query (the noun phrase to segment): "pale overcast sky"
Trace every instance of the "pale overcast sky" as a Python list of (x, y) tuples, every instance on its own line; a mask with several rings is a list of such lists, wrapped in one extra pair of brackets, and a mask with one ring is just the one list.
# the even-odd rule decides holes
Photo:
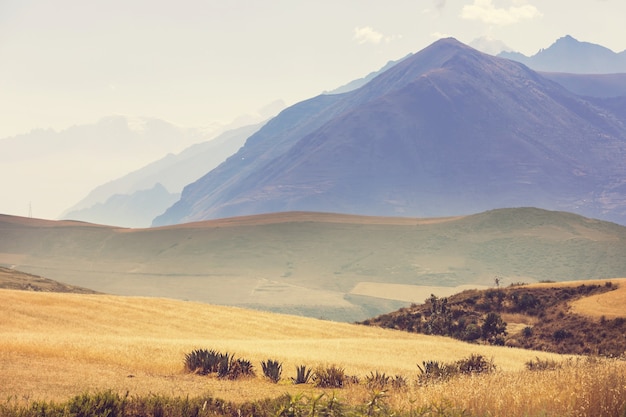
[(241, 114), (252, 112), (277, 99), (282, 99), (289, 105), (334, 88), (382, 67), (387, 62), (420, 50), (442, 36), (452, 36), (466, 43), (485, 35), (502, 41), (514, 50), (530, 55), (568, 33), (579, 40), (601, 44), (619, 53), (626, 48), (626, 0), (333, 0), (298, 1), (292, 0), (0, 0), (0, 138), (27, 132), (34, 128), (62, 129), (76, 124), (91, 123), (105, 116), (115, 114), (161, 118), (182, 126), (203, 126), (215, 121), (230, 121)]

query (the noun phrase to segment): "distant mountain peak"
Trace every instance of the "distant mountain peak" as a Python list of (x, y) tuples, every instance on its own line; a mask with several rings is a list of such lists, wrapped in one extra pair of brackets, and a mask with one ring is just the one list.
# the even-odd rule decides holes
[(445, 216), (471, 213), (497, 207), (534, 206), (551, 209), (572, 210), (590, 216), (623, 220), (619, 186), (612, 178), (623, 178), (626, 134), (625, 121), (620, 114), (586, 101), (523, 65), (480, 52), (451, 37), (437, 41), (394, 66), (354, 91), (338, 95), (320, 95), (288, 108), (248, 139), (238, 153), (197, 181), (184, 189), (180, 200), (152, 223), (157, 225), (280, 211), (317, 211), (372, 215)]
[(514, 60), (522, 63), (537, 71), (574, 73), (583, 74), (595, 74), (626, 73), (626, 52), (616, 53), (606, 47), (592, 43), (580, 41), (568, 34), (556, 40), (549, 48), (541, 49), (535, 54), (529, 57), (518, 52), (502, 52), (498, 56), (504, 58)]

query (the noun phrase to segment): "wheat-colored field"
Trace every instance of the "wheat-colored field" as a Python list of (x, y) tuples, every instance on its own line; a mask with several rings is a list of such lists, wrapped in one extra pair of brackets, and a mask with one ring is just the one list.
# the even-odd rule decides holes
[[(13, 398), (17, 400), (63, 399), (81, 392), (108, 389), (134, 394), (197, 395), (209, 393), (220, 398), (237, 401), (277, 396), (287, 391), (300, 392), (314, 388), (290, 385), (288, 381), (298, 365), (314, 366), (336, 364), (344, 368), (347, 374), (363, 377), (373, 371), (402, 375), (413, 381), (417, 375), (417, 365), (427, 360), (452, 361), (477, 353), (493, 358), (500, 371), (513, 372), (523, 369), (525, 362), (536, 357), (538, 353), (516, 349), (466, 344), (446, 338), (420, 335), (363, 326), (166, 299), (47, 293), (0, 290), (0, 398)], [(285, 382), (275, 385), (259, 377), (241, 381), (223, 381), (215, 378), (188, 374), (183, 369), (183, 356), (195, 348), (212, 348), (252, 360), (261, 375), (260, 361), (272, 358), (283, 362)], [(541, 353), (541, 357), (559, 359), (558, 355)]]
[[(608, 319), (620, 317), (626, 317), (626, 278), (610, 278), (612, 279), (594, 280), (587, 280), (583, 284), (594, 285), (605, 285), (609, 282), (613, 285), (615, 290), (593, 296), (582, 298), (571, 303), (572, 310), (576, 313), (589, 316), (596, 318), (604, 317)], [(533, 284), (530, 286), (577, 286), (581, 285), (581, 281), (567, 281), (569, 282), (549, 283), (539, 283)]]

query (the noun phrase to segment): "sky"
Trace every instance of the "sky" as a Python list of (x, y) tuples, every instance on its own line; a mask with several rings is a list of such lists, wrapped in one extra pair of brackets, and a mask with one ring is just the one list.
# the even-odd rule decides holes
[(228, 122), (241, 114), (251, 112), (277, 99), (293, 104), (339, 86), (380, 68), (386, 63), (422, 49), (440, 37), (452, 36), (466, 44), (483, 35), (502, 41), (514, 50), (530, 55), (568, 33), (579, 40), (601, 44), (619, 53), (626, 48), (626, 2), (622, 0), (413, 0), (121, 0), (0, 0), (0, 138), (27, 132), (35, 128), (61, 129), (116, 114), (162, 118), (180, 126), (203, 126), (215, 121)]
[(530, 55), (568, 34), (579, 40), (600, 44), (618, 53), (626, 49), (626, 0), (375, 0), (54, 0), (0, 0), (0, 140), (36, 129), (65, 129), (71, 126), (92, 123), (111, 115), (160, 118), (181, 127), (203, 127), (218, 122), (226, 123), (280, 99), (290, 105), (333, 89), (378, 69), (388, 62), (420, 50), (440, 38), (451, 36), (467, 44), (483, 35), (502, 41), (513, 50)]

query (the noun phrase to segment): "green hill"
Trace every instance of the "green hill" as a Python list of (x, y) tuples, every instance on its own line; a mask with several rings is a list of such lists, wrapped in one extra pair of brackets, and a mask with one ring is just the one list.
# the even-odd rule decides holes
[(126, 295), (160, 296), (226, 305), (233, 305), (347, 321), (361, 320), (424, 300), (423, 286), (428, 286), (428, 294), (448, 294), (458, 286), (492, 286), (496, 276), (505, 285), (516, 282), (557, 281), (626, 276), (626, 227), (567, 213), (528, 208), (495, 210), (465, 217), (432, 219), (390, 218), (295, 212), (234, 218), (149, 229), (123, 229), (70, 221), (56, 222), (0, 215), (0, 264), (70, 284), (108, 293)]

